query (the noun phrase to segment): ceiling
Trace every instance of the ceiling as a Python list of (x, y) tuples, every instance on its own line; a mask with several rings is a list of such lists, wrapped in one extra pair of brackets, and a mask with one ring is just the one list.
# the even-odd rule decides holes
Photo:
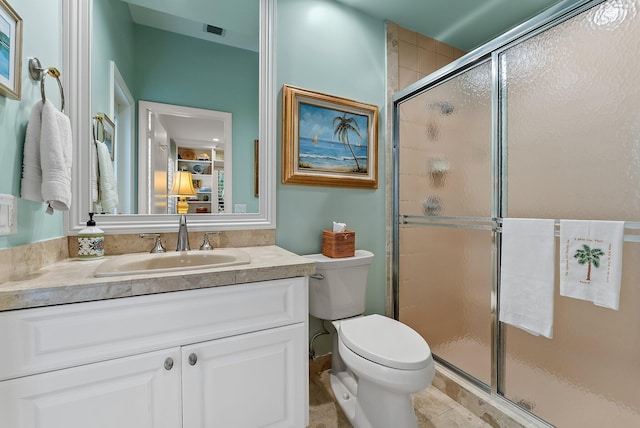
[(196, 145), (202, 147), (206, 147), (215, 148), (220, 151), (224, 151), (225, 147), (225, 134), (224, 121), (210, 118), (181, 116), (170, 114), (158, 114), (158, 117), (171, 139), (180, 145)]
[[(470, 51), (563, 0), (339, 0), (334, 0), (379, 19), (392, 21), (403, 27), (420, 33), (465, 51)], [(257, 51), (258, 47), (258, 0), (182, 0), (178, 2), (167, 0), (123, 0), (128, 2), (134, 22), (234, 46)], [(202, 30), (207, 23), (225, 29), (223, 36), (212, 35)], [(580, 0), (564, 0), (568, 3), (576, 3)]]
[[(122, 0), (128, 4), (132, 20), (137, 24), (148, 26), (188, 36), (257, 52), (259, 47), (259, 13), (258, 0)], [(223, 33), (219, 35), (205, 31), (207, 25), (215, 26), (223, 29)]]
[(480, 46), (562, 0), (336, 0), (377, 18), (389, 20), (407, 29), (417, 32), (468, 52)]

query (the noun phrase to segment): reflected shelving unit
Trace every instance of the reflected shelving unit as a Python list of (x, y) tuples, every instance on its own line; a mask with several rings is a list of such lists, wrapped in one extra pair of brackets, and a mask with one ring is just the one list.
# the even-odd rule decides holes
[(200, 147), (178, 146), (177, 151), (178, 155), (177, 160), (177, 170), (185, 170), (191, 172), (193, 177), (193, 185), (198, 195), (187, 200), (189, 204), (189, 214), (202, 214), (224, 212), (224, 202), (221, 196), (224, 194), (224, 156), (222, 152), (209, 147)]

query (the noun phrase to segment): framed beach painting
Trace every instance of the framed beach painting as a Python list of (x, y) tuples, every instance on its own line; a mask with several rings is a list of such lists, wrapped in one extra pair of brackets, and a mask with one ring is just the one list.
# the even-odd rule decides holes
[(13, 99), (19, 100), (21, 89), (21, 66), (22, 56), (21, 52), (22, 44), (22, 20), (19, 16), (5, 0), (0, 0), (0, 94)]
[(283, 85), (283, 154), (282, 183), (287, 184), (298, 184), (366, 188), (377, 188), (378, 183), (377, 160), (377, 149), (378, 110), (377, 106), (343, 98), (323, 94), (295, 87)]

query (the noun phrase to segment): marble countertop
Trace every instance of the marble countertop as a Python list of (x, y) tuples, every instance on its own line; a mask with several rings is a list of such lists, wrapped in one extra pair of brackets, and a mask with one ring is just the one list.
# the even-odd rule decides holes
[(127, 256), (114, 256), (88, 261), (69, 259), (53, 264), (34, 272), (21, 280), (0, 283), (0, 311), (30, 308), (150, 294), (246, 283), (310, 275), (315, 272), (315, 264), (309, 260), (276, 246), (241, 247), (241, 249), (250, 255), (252, 263), (244, 265), (176, 272), (96, 278), (94, 272), (98, 265), (108, 258)]

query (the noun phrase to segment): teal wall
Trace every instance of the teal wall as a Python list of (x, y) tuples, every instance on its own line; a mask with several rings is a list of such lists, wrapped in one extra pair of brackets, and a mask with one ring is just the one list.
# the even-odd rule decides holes
[(109, 114), (110, 92), (109, 83), (110, 61), (114, 61), (131, 92), (135, 97), (135, 88), (133, 87), (135, 60), (134, 43), (134, 25), (131, 18), (128, 6), (124, 2), (108, 0), (93, 0), (92, 21), (92, 50), (91, 54), (92, 90), (92, 114), (100, 112)]
[[(376, 105), (380, 108), (378, 153), (378, 189), (364, 189), (290, 185), (277, 184), (277, 220), (276, 241), (278, 245), (299, 254), (317, 253), (321, 251), (321, 230), (331, 228), (333, 220), (347, 223), (348, 228), (356, 232), (356, 248), (370, 250), (376, 255), (369, 273), (366, 308), (368, 313), (384, 313), (386, 293), (385, 247), (385, 223), (384, 130), (386, 82), (385, 67), (385, 25), (383, 21), (369, 17), (330, 0), (277, 0), (277, 83), (279, 88), (278, 145), (281, 140), (281, 86), (286, 84)], [(278, 150), (278, 175), (281, 176), (281, 146)], [(319, 330), (319, 323), (312, 319), (311, 330)]]
[[(31, 57), (38, 57), (44, 66), (54, 66), (60, 70), (64, 83), (65, 72), (62, 66), (62, 8), (60, 0), (21, 0), (9, 2), (23, 20), (22, 60), (21, 85), (22, 91), (21, 100), (12, 100), (0, 95), (0, 193), (19, 196), (25, 131), (32, 106), (40, 97), (40, 85), (29, 78), (27, 60)], [(17, 235), (0, 236), (0, 248), (6, 248), (63, 236), (63, 216), (58, 211), (52, 215), (45, 214), (45, 204), (18, 199), (18, 231)], [(46, 95), (56, 106), (60, 106), (60, 95), (55, 81), (49, 77), (46, 81)]]
[(258, 53), (141, 26), (135, 25), (136, 60), (135, 99), (229, 112), (233, 114), (233, 203), (247, 204), (247, 212), (259, 212), (258, 199), (254, 197), (253, 176), (254, 140), (258, 137), (259, 91), (259, 62)]

